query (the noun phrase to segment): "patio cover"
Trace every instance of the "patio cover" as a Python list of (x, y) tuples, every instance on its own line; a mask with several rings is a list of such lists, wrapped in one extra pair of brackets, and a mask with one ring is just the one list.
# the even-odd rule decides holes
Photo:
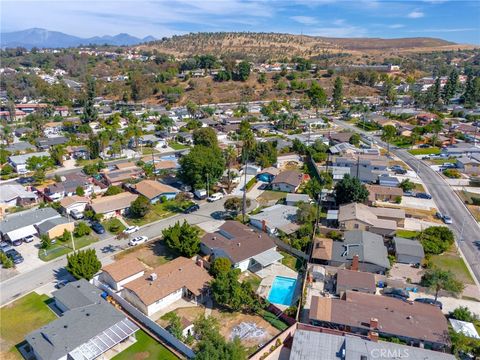
[(274, 249), (270, 249), (257, 255), (253, 256), (253, 259), (263, 267), (265, 267), (269, 265), (282, 259), (284, 257)]

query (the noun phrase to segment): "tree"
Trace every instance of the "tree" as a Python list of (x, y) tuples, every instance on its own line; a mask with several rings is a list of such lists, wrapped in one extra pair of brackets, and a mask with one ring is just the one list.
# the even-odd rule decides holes
[(200, 244), (199, 231), (198, 229), (190, 225), (185, 221), (180, 226), (180, 222), (178, 222), (166, 229), (162, 231), (164, 241), (168, 247), (178, 252), (182, 255), (190, 258), (199, 252), (200, 248)]
[(465, 90), (462, 96), (462, 99), (466, 106), (470, 108), (473, 108), (480, 99), (480, 77), (475, 77), (471, 74), (469, 74), (467, 78), (466, 83)]
[(122, 188), (118, 186), (113, 185), (108, 187), (104, 194), (104, 196), (111, 196), (119, 194), (123, 192)]
[(458, 78), (459, 80), (458, 72), (454, 68), (450, 73), (449, 77), (446, 84), (445, 84), (442, 95), (444, 101), (447, 105), (449, 103), (450, 99), (454, 97), (457, 91), (458, 87)]
[(207, 147), (218, 148), (218, 143), (217, 134), (213, 128), (209, 127), (203, 127), (199, 129), (198, 129), (193, 132), (193, 143), (196, 145), (201, 145)]
[(411, 181), (409, 179), (405, 179), (400, 183), (399, 187), (405, 192), (407, 191), (411, 191), (415, 188), (415, 184)]
[(251, 156), (256, 145), (255, 137), (250, 125), (248, 121), (246, 120), (242, 120), (240, 124), (239, 133), (239, 138), (242, 142), (242, 157), (245, 159), (246, 154), (249, 154)]
[[(225, 210), (230, 211), (235, 213), (239, 213), (243, 208), (243, 202), (242, 198), (238, 197), (230, 197), (225, 201), (224, 206)], [(251, 200), (247, 198), (246, 201), (247, 208), (251, 205)]]
[(180, 167), (178, 175), (181, 180), (195, 189), (201, 189), (206, 187), (207, 177), (209, 184), (213, 184), (217, 182), (223, 174), (225, 167), (225, 160), (219, 148), (213, 148), (200, 145), (195, 145), (188, 154), (184, 155), (179, 161)]
[(84, 221), (80, 221), (75, 227), (74, 232), (74, 236), (76, 237), (80, 237), (88, 235), (91, 233), (91, 229)]
[(361, 183), (359, 179), (351, 176), (347, 174), (347, 175), (335, 185), (336, 201), (338, 205), (355, 202), (361, 203), (367, 200), (369, 193), (365, 186)]
[(349, 140), (349, 143), (353, 145), (358, 147), (360, 143), (361, 138), (359, 134), (357, 133), (353, 133)]
[(259, 73), (257, 80), (259, 82), (257, 83), (264, 84), (267, 82), (266, 74), (264, 73)]
[(343, 83), (341, 78), (338, 76), (335, 80), (334, 85), (332, 100), (333, 105), (336, 110), (340, 109), (342, 107), (343, 97)]
[(224, 257), (219, 257), (214, 260), (210, 269), (211, 274), (216, 277), (217, 276), (221, 274), (225, 274), (229, 272), (232, 266), (231, 262), (228, 258)]
[(28, 158), (26, 162), (26, 166), (27, 170), (34, 172), (33, 176), (36, 182), (38, 183), (42, 182), (45, 178), (45, 172), (49, 169), (54, 167), (54, 162), (52, 158), (48, 156), (43, 156), (39, 157), (37, 156), (33, 156)]
[(384, 83), (383, 89), (382, 90), (382, 94), (387, 102), (391, 104), (395, 102), (397, 97), (397, 94), (395, 86), (392, 80), (388, 78)]
[(391, 141), (393, 141), (396, 136), (396, 130), (395, 126), (391, 125), (387, 125), (383, 127), (382, 132), (381, 139), (386, 142), (388, 147), (387, 149), (388, 155), (390, 152), (390, 145)]
[(245, 81), (249, 79), (251, 68), (249, 62), (245, 61), (241, 61), (237, 66), (237, 70), (236, 75), (237, 79), (241, 81)]
[(428, 255), (437, 255), (442, 253), (449, 249), (454, 242), (454, 235), (452, 231), (447, 227), (443, 226), (435, 226), (427, 228), (420, 233), (419, 238), (424, 248), (425, 253)]
[(151, 205), (149, 200), (145, 196), (141, 195), (137, 197), (137, 199), (132, 202), (129, 208), (129, 212), (133, 217), (138, 218), (142, 218), (150, 211)]
[(88, 75), (87, 80), (87, 90), (86, 97), (84, 101), (84, 107), (83, 111), (82, 118), (84, 122), (89, 122), (94, 121), (98, 118), (98, 113), (94, 105), (95, 104), (94, 99), (96, 96), (96, 84), (94, 78)]
[(182, 328), (181, 319), (176, 313), (172, 312), (168, 314), (168, 330), (173, 336), (182, 341), (183, 339)]
[(62, 166), (64, 161), (63, 158), (66, 154), (66, 150), (64, 146), (62, 145), (56, 145), (52, 147), (50, 151), (50, 154), (56, 165)]
[(78, 186), (76, 189), (76, 195), (79, 196), (83, 196), (85, 195), (85, 191), (83, 187), (82, 186)]
[(312, 83), (309, 90), (307, 91), (307, 95), (310, 100), (311, 106), (316, 109), (317, 114), (318, 116), (318, 110), (320, 107), (324, 107), (327, 103), (327, 96), (324, 89), (316, 82), (312, 82)]
[(297, 211), (296, 215), (297, 221), (300, 224), (305, 224), (310, 223), (310, 224), (314, 222), (316, 218), (316, 209), (314, 205), (307, 203), (301, 202), (297, 204)]
[(99, 271), (102, 265), (98, 258), (96, 254), (95, 249), (89, 249), (85, 250), (80, 250), (70, 255), (67, 255), (67, 264), (66, 269), (77, 279), (83, 278), (87, 280), (91, 280), (95, 274)]
[(449, 314), (450, 317), (461, 321), (469, 322), (473, 322), (477, 320), (478, 316), (476, 315), (467, 308), (469, 307), (464, 306), (460, 306), (455, 309), (451, 312)]
[(428, 269), (422, 277), (421, 280), (421, 286), (428, 287), (435, 291), (435, 301), (437, 301), (439, 291), (444, 290), (456, 295), (460, 294), (462, 292), (464, 287), (463, 283), (457, 280), (452, 272), (436, 268)]
[(229, 192), (232, 186), (232, 165), (236, 162), (237, 158), (237, 152), (236, 148), (232, 145), (229, 145), (223, 152), (225, 160), (227, 167), (227, 177), (228, 175), (227, 191)]

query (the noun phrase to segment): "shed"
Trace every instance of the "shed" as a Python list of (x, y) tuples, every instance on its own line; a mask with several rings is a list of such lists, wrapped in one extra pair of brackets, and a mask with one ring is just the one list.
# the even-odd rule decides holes
[(396, 258), (397, 262), (401, 263), (410, 264), (419, 264), (423, 259), (425, 255), (423, 247), (419, 241), (411, 239), (407, 239), (399, 237), (394, 237), (394, 242)]

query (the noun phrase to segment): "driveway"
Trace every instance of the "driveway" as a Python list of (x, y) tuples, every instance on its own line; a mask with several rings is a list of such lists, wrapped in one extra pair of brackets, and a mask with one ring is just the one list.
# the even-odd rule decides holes
[(436, 209), (436, 207), (435, 202), (431, 199), (424, 199), (413, 197), (407, 196), (403, 196), (402, 199), (400, 206), (406, 208), (410, 208), (424, 210)]

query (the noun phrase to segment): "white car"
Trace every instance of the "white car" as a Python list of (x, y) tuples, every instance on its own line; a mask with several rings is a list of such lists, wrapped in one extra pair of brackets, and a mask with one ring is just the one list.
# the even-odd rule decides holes
[(22, 240), (26, 243), (29, 243), (34, 241), (34, 239), (33, 235), (30, 235), (26, 237)]
[(209, 202), (212, 202), (217, 201), (223, 198), (225, 196), (221, 193), (215, 193), (213, 194), (207, 198), (208, 203)]
[(131, 246), (135, 246), (141, 244), (142, 244), (148, 241), (148, 237), (144, 236), (139, 236), (130, 240), (128, 244)]
[(139, 230), (139, 226), (130, 226), (123, 230), (124, 235), (125, 234), (131, 234)]

